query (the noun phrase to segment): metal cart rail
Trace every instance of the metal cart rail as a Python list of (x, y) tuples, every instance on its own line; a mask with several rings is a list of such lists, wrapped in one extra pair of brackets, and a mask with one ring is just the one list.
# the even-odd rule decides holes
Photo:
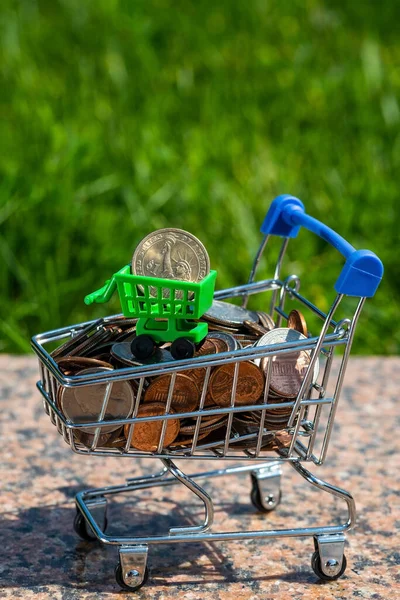
[[(305, 468), (304, 462), (320, 465), (325, 461), (347, 364), (357, 323), (366, 298), (374, 295), (383, 274), (382, 262), (372, 252), (365, 250), (357, 251), (334, 231), (306, 214), (302, 203), (292, 196), (284, 195), (274, 199), (261, 229), (264, 235), (247, 284), (215, 292), (214, 299), (241, 298), (244, 308), (250, 296), (267, 292), (270, 296), (270, 314), (276, 315), (276, 327), (286, 323), (285, 302), (287, 298), (317, 316), (322, 323), (319, 334), (295, 341), (265, 346), (253, 346), (213, 355), (140, 366), (117, 369), (113, 371), (71, 376), (64, 375), (51, 355), (45, 348), (49, 344), (76, 335), (85, 328), (94, 331), (107, 322), (107, 318), (68, 327), (37, 335), (32, 338), (32, 346), (39, 358), (40, 378), (37, 386), (44, 399), (44, 406), (52, 422), (75, 453), (85, 455), (159, 458), (164, 467), (159, 473), (127, 480), (126, 484), (80, 492), (76, 497), (77, 513), (75, 527), (82, 537), (119, 547), (119, 559), (116, 572), (117, 582), (124, 588), (132, 591), (142, 586), (147, 578), (147, 557), (149, 544), (303, 536), (313, 536), (315, 549), (312, 559), (312, 567), (318, 578), (334, 581), (344, 573), (346, 566), (344, 552), (345, 532), (355, 526), (355, 503), (350, 493), (318, 478)], [(266, 512), (274, 509), (281, 500), (280, 485), (281, 467), (286, 461), (313, 486), (346, 502), (348, 516), (346, 522), (328, 526), (276, 530), (211, 532), (213, 521), (213, 502), (208, 493), (198, 484), (198, 480), (249, 472), (252, 485), (251, 500), (258, 509)], [(182, 483), (203, 501), (205, 513), (203, 522), (195, 526), (173, 528), (159, 536), (114, 537), (106, 534), (106, 504), (109, 497), (155, 486), (169, 486)], [(301, 226), (317, 234), (338, 249), (347, 260), (335, 285), (336, 295), (328, 311), (324, 312), (300, 293), (300, 279), (292, 274), (281, 280), (282, 265), (289, 239), (296, 236)], [(255, 404), (242, 406), (235, 403), (240, 363), (304, 351), (309, 351), (309, 365), (296, 398), (274, 403), (270, 396), (272, 360), (268, 361), (262, 400)], [(57, 404), (57, 395), (60, 389), (90, 386), (104, 383), (104, 397), (98, 419), (88, 423), (73, 423), (64, 416)], [(200, 368), (205, 373), (198, 410), (190, 412), (171, 412), (171, 406), (177, 374)], [(161, 374), (171, 374), (165, 414), (151, 417), (137, 417), (146, 379)], [(104, 418), (113, 382), (135, 380), (137, 390), (133, 412), (129, 418), (111, 421)], [(234, 364), (234, 373), (229, 406), (208, 408), (205, 403), (211, 372), (217, 365)], [(189, 417), (196, 419), (192, 443), (187, 447), (163, 448), (168, 420)], [(130, 446), (136, 423), (162, 421), (161, 435), (156, 452), (142, 452)], [(176, 459), (182, 460), (204, 459), (218, 461), (230, 459), (245, 461), (243, 465), (190, 475), (184, 474), (175, 463)], [(271, 236), (283, 237), (273, 277), (262, 281), (254, 281), (259, 262)], [(267, 427), (269, 411), (283, 408), (290, 409), (290, 415), (284, 429), (286, 442), (271, 450), (265, 442), (266, 437), (277, 435)], [(199, 437), (202, 416), (227, 415), (226, 430), (221, 438), (203, 442)], [(125, 446), (118, 448), (100, 447), (99, 441), (102, 428), (111, 424), (130, 427)], [(260, 418), (257, 432), (238, 434), (232, 425), (235, 416), (251, 410)], [(353, 314), (344, 319), (334, 320), (335, 314), (344, 296), (358, 297)], [(328, 386), (335, 349), (339, 346), (344, 349), (331, 394)], [(86, 447), (77, 441), (74, 432), (91, 426), (95, 432), (91, 446)], [(315, 379), (315, 365), (319, 361), (321, 365), (319, 376)]]

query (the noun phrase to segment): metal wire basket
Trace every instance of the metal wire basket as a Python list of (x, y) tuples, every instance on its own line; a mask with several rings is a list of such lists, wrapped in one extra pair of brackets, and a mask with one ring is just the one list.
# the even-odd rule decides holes
[[(37, 385), (44, 399), (45, 408), (55, 426), (74, 452), (83, 455), (118, 456), (122, 458), (151, 457), (160, 459), (164, 467), (160, 474), (129, 481), (127, 485), (82, 492), (77, 495), (77, 531), (83, 536), (95, 537), (104, 543), (117, 545), (121, 551), (117, 579), (121, 586), (131, 590), (139, 588), (146, 581), (147, 544), (301, 535), (314, 536), (315, 548), (311, 566), (321, 579), (337, 579), (347, 567), (344, 552), (344, 532), (353, 526), (355, 518), (354, 500), (349, 493), (317, 478), (305, 468), (304, 463), (320, 465), (325, 461), (355, 330), (365, 299), (374, 295), (382, 275), (382, 264), (371, 251), (358, 251), (331, 229), (307, 215), (301, 202), (290, 196), (280, 196), (272, 203), (262, 227), (264, 238), (255, 259), (247, 284), (215, 292), (214, 299), (240, 298), (245, 307), (250, 296), (255, 296), (269, 293), (271, 313), (276, 315), (276, 327), (285, 326), (288, 316), (284, 306), (287, 299), (312, 313), (322, 323), (319, 332), (299, 340), (277, 344), (242, 348), (210, 356), (199, 356), (190, 359), (123, 368), (101, 373), (65, 376), (45, 346), (53, 342), (75, 336), (84, 329), (95, 332), (106, 323), (107, 319), (68, 327), (35, 336), (32, 345), (39, 358), (40, 380)], [(349, 511), (346, 523), (333, 526), (273, 531), (209, 532), (213, 519), (212, 499), (195, 481), (196, 476), (186, 476), (175, 464), (174, 459), (197, 459), (217, 460), (236, 459), (250, 463), (240, 467), (222, 469), (197, 476), (206, 478), (246, 471), (250, 472), (252, 484), (251, 501), (260, 510), (267, 511), (275, 508), (280, 500), (280, 466), (286, 462), (311, 484), (344, 500)], [(157, 485), (170, 485), (180, 482), (190, 489), (204, 502), (205, 518), (200, 526), (174, 529), (164, 535), (123, 539), (107, 536), (103, 527), (94, 516), (97, 510), (104, 514), (107, 496)], [(323, 311), (300, 293), (300, 280), (294, 273), (281, 280), (282, 263), (289, 239), (296, 236), (301, 225), (335, 246), (347, 260), (335, 285), (336, 295), (328, 311)], [(308, 354), (308, 365), (297, 396), (284, 402), (271, 400), (270, 389), (273, 357), (285, 357), (305, 350)], [(61, 389), (100, 385), (104, 393), (97, 419), (87, 422), (71, 422), (61, 411), (57, 401)], [(265, 378), (260, 399), (252, 405), (240, 405), (237, 400), (241, 363), (266, 360)], [(163, 415), (137, 417), (147, 379), (161, 374), (170, 376), (167, 399)], [(197, 409), (189, 412), (172, 410), (177, 375), (202, 371), (202, 382)], [(112, 386), (120, 381), (130, 381), (136, 391), (132, 412), (126, 418), (109, 420), (105, 416)], [(232, 376), (229, 400), (225, 406), (208, 407), (206, 401), (213, 370), (222, 364), (229, 368)], [(272, 278), (255, 282), (254, 278), (260, 259), (272, 235), (284, 237)], [(135, 449), (131, 444), (136, 425), (160, 422), (160, 434), (157, 446), (151, 453)], [(164, 446), (169, 421), (188, 418), (195, 420), (191, 442), (188, 446), (177, 445)], [(118, 448), (101, 445), (101, 433), (109, 425), (125, 427), (126, 443)], [(155, 304), (172, 311), (173, 302), (165, 304), (161, 297), (151, 299), (148, 291), (144, 299), (137, 296), (124, 314), (138, 314), (142, 302), (146, 311)], [(200, 435), (202, 419), (218, 415), (226, 419), (223, 435), (216, 432), (204, 438)], [(337, 309), (346, 295), (358, 298), (353, 313), (339, 320), (335, 319)], [(258, 425), (245, 430), (236, 426), (242, 415), (251, 412)], [(343, 348), (340, 364), (332, 386), (332, 363), (337, 346)], [(79, 443), (76, 433), (91, 427), (93, 436), (90, 446)], [(284, 408), (288, 416), (284, 425), (275, 426), (276, 416)], [(121, 273), (119, 286), (125, 286), (127, 274)], [(123, 287), (127, 301), (134, 296)], [(321, 368), (316, 378), (318, 362)], [(188, 299), (186, 306), (193, 306)]]

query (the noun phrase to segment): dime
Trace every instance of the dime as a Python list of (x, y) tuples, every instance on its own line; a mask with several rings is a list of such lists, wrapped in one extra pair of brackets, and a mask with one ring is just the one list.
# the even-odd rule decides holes
[[(310, 350), (304, 350), (302, 351), (286, 352), (272, 357), (272, 363), (270, 386), (270, 390), (281, 397), (290, 398), (296, 397), (299, 391), (308, 366), (310, 362)], [(265, 346), (307, 339), (304, 335), (294, 329), (284, 328), (277, 328), (264, 335), (256, 344), (256, 346)], [(271, 357), (265, 357), (261, 359), (261, 369), (266, 372)], [(317, 380), (319, 372), (319, 360), (317, 359), (315, 365), (313, 375), (313, 384)], [(254, 362), (260, 362), (259, 358)]]
[[(161, 435), (163, 420), (151, 421), (137, 422), (134, 427), (131, 442), (131, 446), (139, 450), (153, 452), (157, 450)], [(157, 402), (150, 402), (140, 406), (137, 415), (138, 418), (142, 418), (156, 416), (165, 414), (165, 404)], [(163, 448), (166, 448), (173, 443), (179, 433), (180, 425), (179, 419), (169, 419), (167, 423), (163, 445)], [(127, 423), (124, 427), (124, 433), (127, 439), (131, 425)], [(171, 410), (169, 414), (175, 412)]]
[[(189, 412), (193, 411), (198, 407), (200, 396), (199, 390), (194, 381), (187, 376), (177, 372), (173, 391), (171, 405), (175, 412)], [(144, 395), (144, 402), (156, 402), (166, 404), (168, 396), (171, 379), (171, 375), (167, 374), (158, 377), (151, 382)]]
[[(132, 410), (134, 401), (134, 393), (132, 388), (127, 381), (117, 381), (111, 384), (101, 383), (92, 384), (85, 386), (73, 388), (66, 388), (60, 387), (58, 393), (58, 403), (64, 415), (73, 423), (78, 423), (93, 422), (98, 420), (101, 412), (102, 406), (106, 391), (108, 385), (112, 385), (106, 411), (103, 420), (123, 419), (128, 418)], [(107, 368), (99, 367), (91, 369), (87, 369), (80, 371), (80, 375), (100, 373), (112, 370)], [(120, 428), (122, 426), (110, 424), (101, 427), (101, 433), (108, 433)], [(79, 429), (84, 432), (94, 434), (96, 428), (91, 427)]]
[[(238, 406), (252, 404), (256, 403), (263, 391), (264, 387), (264, 374), (253, 362), (246, 361), (240, 363), (234, 404)], [(235, 365), (231, 363), (226, 365), (222, 365), (216, 368), (211, 377), (210, 382), (210, 393), (215, 403), (220, 406), (229, 406), (231, 402), (231, 393), (233, 384)]]
[(223, 332), (213, 332), (207, 336), (213, 342), (217, 349), (217, 353), (232, 351), (238, 349), (239, 344), (233, 335)]
[(289, 329), (293, 329), (298, 331), (307, 337), (308, 332), (306, 320), (301, 312), (295, 309), (290, 312), (287, 323)]
[(214, 300), (212, 305), (208, 311), (203, 315), (203, 319), (227, 326), (238, 328), (242, 326), (244, 321), (247, 320), (258, 322), (258, 316), (256, 312), (248, 310), (228, 302)]
[[(197, 282), (204, 278), (210, 271), (210, 261), (206, 250), (202, 243), (193, 235), (183, 230), (171, 228), (166, 228), (150, 233), (140, 242), (135, 251), (132, 260), (132, 274), (190, 282)], [(158, 290), (154, 287), (150, 287), (151, 296), (156, 296)], [(177, 292), (176, 297), (182, 298), (182, 292)]]

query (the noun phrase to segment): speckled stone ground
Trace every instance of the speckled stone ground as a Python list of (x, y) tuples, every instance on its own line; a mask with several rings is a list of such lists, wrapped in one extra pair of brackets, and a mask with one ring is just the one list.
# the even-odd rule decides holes
[[(149, 549), (150, 576), (148, 584), (136, 594), (127, 593), (126, 597), (162, 599), (264, 599), (334, 600), (354, 598), (381, 599), (400, 597), (400, 553), (398, 531), (400, 527), (400, 476), (399, 472), (400, 436), (399, 386), (400, 382), (400, 358), (359, 358), (351, 359), (326, 465), (313, 470), (318, 476), (351, 491), (356, 499), (358, 511), (357, 528), (348, 534), (346, 545), (348, 568), (342, 579), (332, 583), (319, 583), (309, 565), (313, 544), (311, 537), (222, 543), (156, 545)], [(28, 598), (66, 600), (112, 599), (124, 597), (114, 579), (115, 549), (80, 541), (71, 527), (75, 512), (73, 497), (77, 490), (122, 482), (126, 477), (159, 470), (157, 461), (136, 461), (77, 456), (71, 452), (45, 414), (35, 384), (38, 377), (36, 361), (30, 357), (0, 356), (1, 445), (2, 449), (0, 499), (1, 512), (0, 565), (0, 598)], [(205, 487), (216, 499), (216, 529), (225, 531), (329, 524), (344, 518), (342, 503), (313, 489), (286, 464), (284, 471), (282, 504), (270, 515), (257, 514), (249, 501), (249, 476), (213, 480)], [(110, 510), (111, 531), (123, 535), (138, 530), (153, 533), (165, 532), (172, 526), (193, 523), (201, 510), (186, 491), (176, 487), (143, 491), (128, 502), (114, 502)], [(197, 462), (183, 465), (188, 472), (196, 471)]]

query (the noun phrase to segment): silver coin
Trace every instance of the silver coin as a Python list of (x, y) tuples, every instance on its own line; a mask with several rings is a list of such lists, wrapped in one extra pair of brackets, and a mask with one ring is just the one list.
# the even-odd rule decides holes
[(262, 325), (269, 330), (271, 330), (275, 328), (275, 324), (273, 318), (267, 313), (263, 311), (257, 311), (258, 316), (261, 324)]
[(111, 355), (120, 362), (129, 366), (138, 366), (151, 365), (161, 363), (165, 363), (173, 361), (175, 362), (169, 351), (163, 348), (156, 348), (154, 355), (147, 359), (138, 359), (132, 355), (131, 344), (127, 342), (121, 342), (113, 344), (111, 351)]
[[(117, 381), (111, 384), (100, 383), (74, 388), (59, 388), (59, 405), (64, 415), (73, 423), (78, 423), (93, 422), (98, 420), (100, 415), (105, 395), (107, 389), (107, 385), (111, 385), (111, 389), (106, 411), (103, 420), (123, 419), (128, 418), (132, 411), (134, 400), (134, 393), (132, 388), (127, 381)], [(108, 368), (98, 367), (99, 368), (85, 369), (80, 371), (79, 375), (101, 373), (113, 370)], [(101, 434), (112, 432), (121, 427), (121, 425), (115, 425), (111, 424), (101, 427)], [(92, 427), (87, 428), (85, 427), (79, 430), (93, 435), (97, 429)]]
[[(302, 350), (285, 353), (271, 357), (265, 357), (261, 359), (255, 359), (256, 364), (259, 364), (264, 371), (267, 370), (269, 362), (272, 357), (272, 365), (270, 385), (271, 391), (280, 396), (286, 398), (292, 398), (296, 397), (302, 383), (310, 361), (311, 350)], [(277, 328), (267, 333), (256, 342), (255, 346), (266, 346), (288, 342), (294, 342), (308, 338), (294, 329), (284, 328)], [(312, 383), (316, 383), (319, 373), (319, 359), (317, 358), (314, 368)]]
[(244, 321), (253, 321), (257, 323), (259, 322), (258, 314), (254, 311), (251, 311), (230, 303), (222, 301), (214, 300), (212, 305), (203, 316), (204, 319), (223, 325), (237, 328), (242, 326)]
[[(190, 282), (197, 282), (203, 279), (210, 271), (210, 263), (207, 251), (202, 243), (193, 235), (183, 230), (172, 228), (158, 230), (148, 235), (140, 242), (135, 251), (132, 260), (132, 274)], [(150, 294), (155, 297), (158, 290), (154, 287), (150, 287)], [(175, 298), (182, 298), (182, 292), (176, 292)], [(169, 291), (165, 290), (162, 297), (169, 297)]]
[(239, 348), (239, 344), (235, 337), (229, 333), (213, 331), (207, 335), (207, 339), (214, 341), (217, 348), (217, 352), (226, 352), (236, 350)]

